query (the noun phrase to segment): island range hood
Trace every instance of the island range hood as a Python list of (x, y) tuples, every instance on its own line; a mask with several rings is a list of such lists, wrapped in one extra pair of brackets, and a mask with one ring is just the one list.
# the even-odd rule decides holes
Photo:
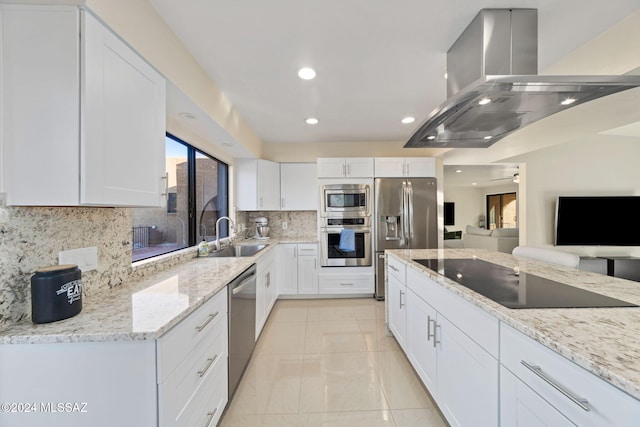
[(447, 54), (447, 100), (433, 111), (417, 129), (404, 147), (409, 148), (431, 147), (436, 148), (486, 148), (511, 133), (531, 123), (576, 105), (622, 91), (640, 86), (640, 76), (537, 76), (537, 9), (482, 9), (449, 50)]

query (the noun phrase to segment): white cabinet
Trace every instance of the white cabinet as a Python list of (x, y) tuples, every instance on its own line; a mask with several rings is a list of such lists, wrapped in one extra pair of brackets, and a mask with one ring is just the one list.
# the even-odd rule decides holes
[(317, 167), (315, 163), (280, 163), (280, 192), (281, 202), (280, 206), (281, 210), (293, 211), (314, 210), (318, 209), (319, 202), (318, 198)]
[(275, 211), (280, 210), (280, 167), (278, 163), (260, 159), (237, 159), (235, 164), (236, 174), (236, 205), (239, 210), (254, 211), (261, 210), (270, 211)]
[(388, 326), (399, 344), (406, 351), (407, 310), (406, 305), (407, 298), (406, 277), (406, 266), (392, 258), (387, 257), (387, 294)]
[(411, 301), (407, 308), (407, 326), (408, 358), (427, 389), (434, 394), (437, 388), (437, 367), (436, 360), (437, 348), (434, 344), (434, 323), (437, 319), (437, 313), (435, 309), (418, 297), (412, 290), (408, 290), (408, 299)]
[[(514, 411), (506, 406), (517, 402), (519, 408), (534, 408), (540, 411), (540, 425), (562, 425), (561, 423), (551, 424), (548, 420), (558, 419), (556, 411), (575, 425), (584, 426), (637, 426), (640, 419), (640, 402), (560, 355), (502, 322), (500, 329), (500, 362), (503, 368), (514, 375), (515, 384), (501, 384), (501, 419), (509, 425), (522, 425), (527, 422), (528, 412), (524, 410)], [(514, 397), (509, 387), (517, 389), (518, 394)]]
[(278, 296), (275, 259), (273, 250), (263, 255), (259, 259), (257, 263), (256, 270), (256, 340), (257, 340), (267, 320), (273, 306)]
[(374, 283), (375, 279), (373, 271), (370, 267), (348, 267), (349, 273), (345, 272), (345, 267), (324, 267), (319, 277), (318, 292), (325, 295), (334, 295), (346, 294), (350, 295), (373, 294), (374, 290)]
[(350, 178), (372, 178), (374, 175), (374, 159), (366, 157), (368, 158), (318, 158), (317, 169), (317, 178), (341, 178), (345, 177)]
[(2, 147), (2, 185), (9, 205), (35, 205), (162, 206), (165, 189), (165, 79), (121, 40), (99, 22), (90, 12), (70, 6), (0, 5), (2, 35), (0, 41), (0, 93), (2, 104), (0, 123)]
[(278, 286), (279, 294), (284, 295), (297, 295), (302, 294), (311, 295), (318, 294), (318, 284), (317, 257), (318, 251), (317, 244), (280, 244), (278, 247)]
[(375, 177), (436, 177), (436, 165), (435, 158), (427, 157), (416, 157), (402, 158), (387, 157), (383, 158), (375, 158)]

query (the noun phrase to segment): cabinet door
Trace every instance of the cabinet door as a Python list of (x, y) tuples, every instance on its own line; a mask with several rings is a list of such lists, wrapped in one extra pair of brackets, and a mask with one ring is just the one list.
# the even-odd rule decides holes
[(298, 294), (318, 294), (318, 286), (317, 255), (302, 255), (298, 257)]
[(505, 426), (534, 427), (555, 427), (576, 426), (552, 406), (511, 373), (508, 369), (500, 367), (500, 425)]
[(257, 184), (258, 192), (258, 209), (271, 211), (280, 210), (280, 169), (278, 163), (260, 159), (258, 162), (258, 180)]
[(404, 159), (405, 161), (404, 172), (406, 177), (436, 177), (436, 163), (435, 158), (429, 157), (418, 157), (414, 158), (408, 158)]
[(280, 170), (281, 210), (293, 211), (298, 210), (317, 210), (319, 202), (318, 199), (318, 186), (316, 177), (317, 171), (316, 163), (281, 163)]
[(278, 270), (277, 285), (279, 293), (285, 295), (296, 295), (298, 292), (298, 276), (297, 253), (297, 244), (278, 244), (277, 261)]
[(375, 177), (403, 177), (405, 169), (405, 159), (400, 157), (396, 158), (375, 158)]
[(435, 332), (438, 351), (437, 358), (437, 395), (436, 400), (447, 420), (452, 426), (498, 426), (498, 361), (457, 328), (439, 313)]
[(434, 398), (437, 396), (437, 351), (434, 342), (434, 326), (437, 316), (435, 309), (421, 299), (412, 291), (408, 289), (407, 296), (407, 336), (408, 358), (424, 384)]
[(346, 176), (346, 166), (344, 158), (318, 158), (317, 165), (317, 178), (331, 178), (336, 177), (338, 178)]
[(400, 346), (406, 351), (406, 286), (392, 275), (388, 275), (388, 309), (389, 315), (388, 324), (389, 328), (393, 333)]
[(373, 158), (346, 158), (346, 177), (353, 177), (372, 178), (374, 175), (374, 162)]
[(80, 199), (81, 204), (104, 205), (159, 206), (163, 204), (163, 195), (165, 188), (165, 79), (121, 40), (107, 29), (89, 13), (83, 10), (81, 48), (84, 57), (81, 74), (81, 95), (82, 103), (80, 151), (81, 166)]

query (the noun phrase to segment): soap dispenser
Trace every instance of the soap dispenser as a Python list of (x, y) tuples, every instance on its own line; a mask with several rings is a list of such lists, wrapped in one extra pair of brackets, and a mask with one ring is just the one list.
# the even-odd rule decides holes
[(208, 256), (209, 252), (209, 245), (205, 240), (203, 237), (203, 239), (198, 246), (198, 255), (199, 257), (203, 257)]

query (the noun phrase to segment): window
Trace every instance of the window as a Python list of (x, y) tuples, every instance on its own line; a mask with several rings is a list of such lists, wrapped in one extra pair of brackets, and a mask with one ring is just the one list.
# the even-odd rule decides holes
[(517, 205), (517, 198), (516, 193), (502, 193), (504, 194), (486, 195), (487, 207), (488, 229), (492, 230), (496, 228), (517, 228)]
[[(136, 261), (195, 245), (204, 238), (208, 241), (215, 239), (215, 223), (219, 217), (228, 215), (228, 165), (196, 149), (185, 142), (171, 135), (166, 136), (167, 205), (162, 208), (132, 208), (132, 260)], [(224, 220), (220, 225), (220, 237), (228, 237), (228, 224)]]

